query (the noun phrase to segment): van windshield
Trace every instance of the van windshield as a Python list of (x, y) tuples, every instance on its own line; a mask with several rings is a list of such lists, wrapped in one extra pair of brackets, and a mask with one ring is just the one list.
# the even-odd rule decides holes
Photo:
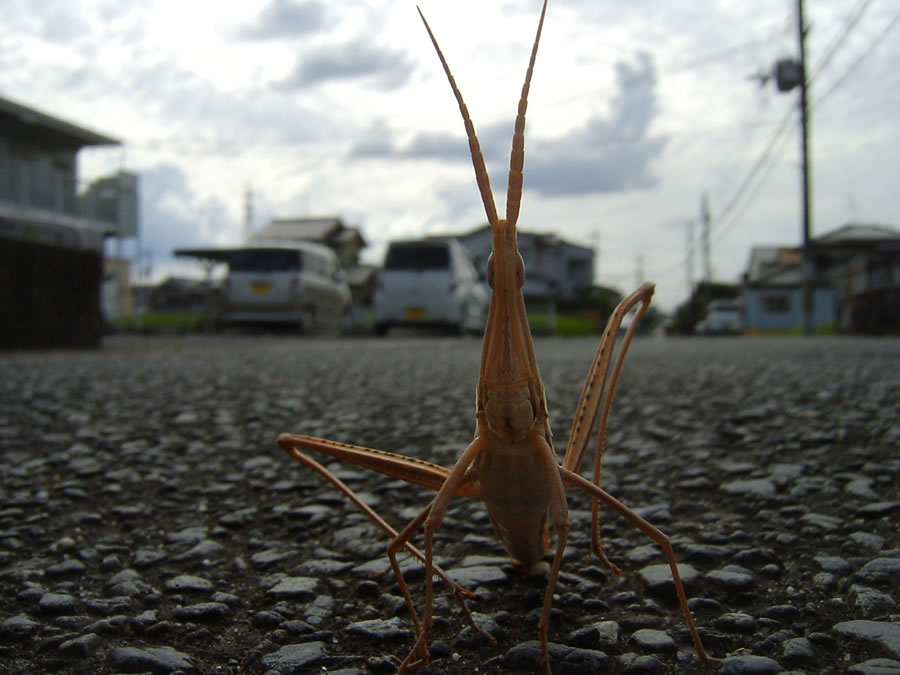
[(417, 270), (448, 269), (450, 265), (449, 256), (449, 247), (445, 244), (417, 244), (395, 244), (390, 246), (385, 262), (385, 269), (406, 270)]
[(284, 249), (242, 249), (234, 252), (230, 259), (230, 269), (234, 272), (262, 272), (293, 271), (301, 269), (301, 258), (300, 251)]

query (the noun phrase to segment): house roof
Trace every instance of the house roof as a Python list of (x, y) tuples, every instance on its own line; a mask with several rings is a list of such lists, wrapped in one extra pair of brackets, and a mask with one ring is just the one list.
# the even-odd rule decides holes
[(19, 123), (52, 131), (81, 147), (86, 146), (117, 145), (122, 144), (119, 140), (84, 128), (5, 98), (0, 97), (0, 116), (10, 117)]
[(900, 246), (900, 231), (887, 226), (875, 224), (858, 224), (850, 223), (812, 240), (813, 247), (845, 248), (868, 247), (884, 247), (895, 248)]
[(900, 231), (890, 227), (876, 224), (847, 224), (828, 233), (817, 238), (818, 241), (859, 240), (888, 239), (900, 239)]
[(341, 219), (335, 216), (309, 217), (274, 219), (254, 233), (248, 238), (251, 242), (260, 240), (305, 241), (316, 242), (324, 244), (341, 244), (354, 241), (358, 242), (363, 247), (366, 243), (358, 228), (345, 226)]
[(802, 255), (799, 249), (793, 247), (775, 246), (758, 246), (751, 249), (750, 257), (747, 268), (747, 281), (751, 283), (767, 279), (785, 269), (799, 268), (802, 264)]
[(265, 239), (290, 240), (299, 239), (309, 241), (325, 242), (344, 227), (339, 217), (305, 217), (303, 218), (296, 218), (274, 219), (251, 236), (251, 240)]

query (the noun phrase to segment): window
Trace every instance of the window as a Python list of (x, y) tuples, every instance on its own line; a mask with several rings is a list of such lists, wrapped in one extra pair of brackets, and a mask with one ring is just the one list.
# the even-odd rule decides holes
[(439, 244), (395, 244), (390, 247), (384, 265), (386, 269), (413, 270), (448, 269), (450, 265), (449, 250), (445, 243)]
[(235, 251), (230, 260), (230, 270), (241, 272), (269, 272), (299, 270), (301, 265), (299, 252), (295, 250), (281, 249), (245, 249), (243, 250)]

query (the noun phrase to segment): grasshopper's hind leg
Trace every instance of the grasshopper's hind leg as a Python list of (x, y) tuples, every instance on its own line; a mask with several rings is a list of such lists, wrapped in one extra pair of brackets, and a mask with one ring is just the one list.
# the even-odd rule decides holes
[[(572, 472), (579, 472), (595, 424), (599, 416), (596, 451), (594, 461), (593, 484), (600, 486), (608, 420), (618, 379), (629, 347), (641, 319), (648, 309), (655, 288), (652, 283), (645, 283), (621, 301), (610, 316), (588, 374), (576, 411), (566, 453), (561, 466)], [(608, 560), (601, 543), (599, 519), (599, 501), (595, 496), (592, 500), (592, 540), (591, 553), (597, 556), (603, 564), (617, 576), (621, 573), (618, 567)], [(611, 374), (609, 372), (618, 332), (625, 317), (636, 306), (638, 306), (620, 347)]]
[(563, 482), (566, 486), (573, 486), (583, 490), (592, 496), (594, 500), (601, 501), (637, 528), (663, 549), (671, 570), (677, 598), (699, 659), (709, 663), (718, 663), (719, 659), (709, 656), (704, 647), (693, 618), (678, 570), (677, 563), (671, 541), (664, 533), (598, 486), (579, 475), (560, 466), (560, 471)]

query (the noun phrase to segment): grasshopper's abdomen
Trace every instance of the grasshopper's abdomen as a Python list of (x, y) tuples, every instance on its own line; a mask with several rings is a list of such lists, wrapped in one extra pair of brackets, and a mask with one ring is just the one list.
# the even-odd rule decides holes
[(534, 448), (530, 438), (518, 443), (496, 443), (477, 457), (474, 467), (480, 484), (480, 495), (487, 507), (495, 532), (513, 561), (529, 566), (542, 560), (548, 551), (548, 527), (547, 516), (550, 503), (550, 491), (544, 463)]

